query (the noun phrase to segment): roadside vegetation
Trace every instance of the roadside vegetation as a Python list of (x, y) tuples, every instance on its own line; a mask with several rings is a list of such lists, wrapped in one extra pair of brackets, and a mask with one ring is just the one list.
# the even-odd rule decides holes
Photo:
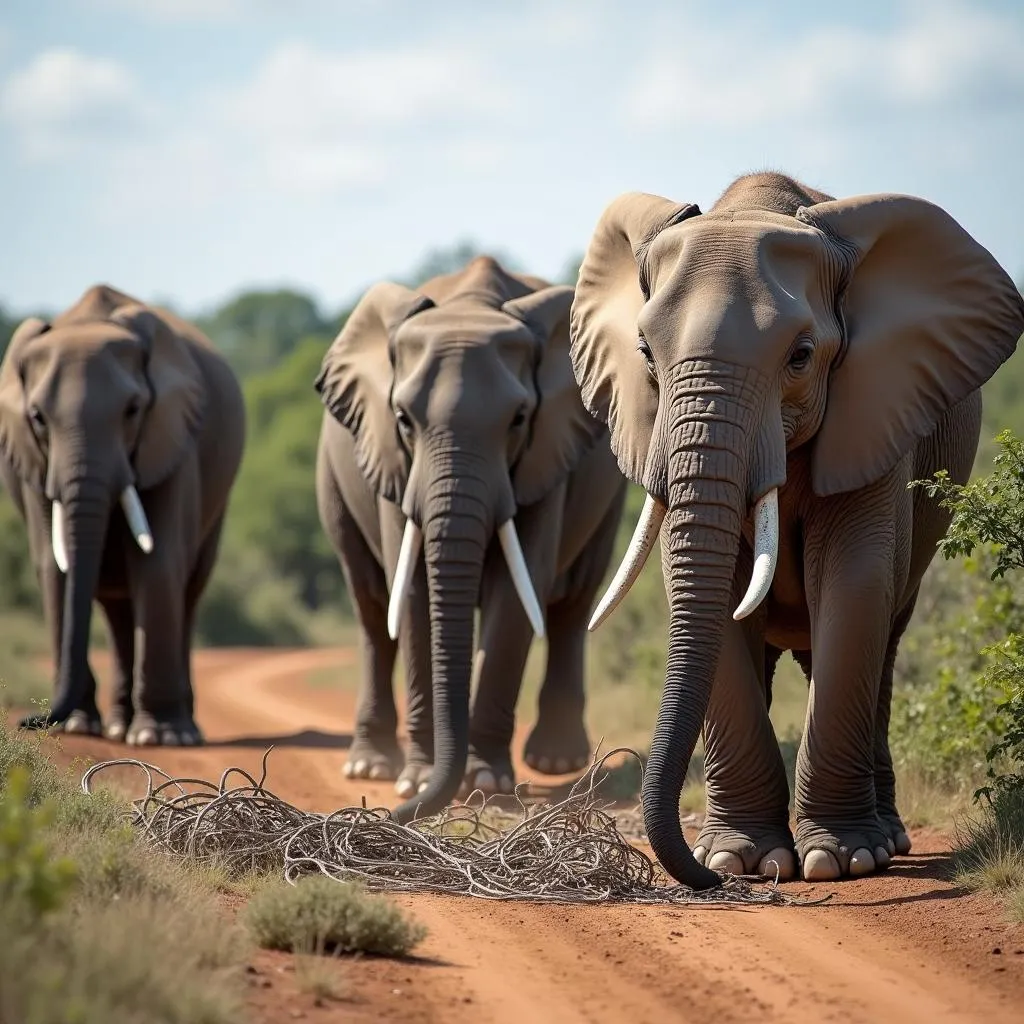
[[(182, 863), (148, 847), (130, 824), (124, 800), (106, 789), (85, 796), (75, 772), (58, 767), (46, 754), (46, 741), (0, 729), (0, 1021), (22, 1024), (76, 1024), (95, 1021), (126, 1024), (225, 1024), (245, 1019), (246, 969), (256, 945), (305, 953), (296, 964), (296, 982), (318, 999), (341, 997), (339, 973), (313, 959), (331, 952), (405, 953), (421, 939), (424, 931), (384, 899), (327, 879), (303, 881), (294, 889), (276, 877), (234, 879), (216, 865)], [(248, 896), (252, 901), (237, 918), (228, 908), (226, 897), (236, 903)]]

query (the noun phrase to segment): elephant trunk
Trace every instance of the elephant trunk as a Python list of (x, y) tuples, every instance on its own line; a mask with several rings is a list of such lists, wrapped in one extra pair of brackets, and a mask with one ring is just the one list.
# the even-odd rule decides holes
[(88, 674), (88, 650), (90, 634), (92, 605), (99, 581), (101, 565), (112, 502), (110, 485), (88, 478), (64, 486), (62, 497), (63, 536), (68, 564), (67, 580), (65, 588), (59, 671), (54, 704), (49, 717), (54, 722), (63, 722), (79, 707), (84, 696)]
[(665, 683), (643, 787), (642, 803), (649, 841), (662, 866), (678, 881), (695, 889), (706, 889), (721, 883), (718, 874), (697, 863), (684, 839), (679, 816), (679, 801), (687, 770), (704, 721), (715, 676), (725, 622), (732, 608), (734, 574), (748, 495), (748, 453), (754, 420), (750, 402), (726, 399), (718, 389), (711, 393), (697, 384), (673, 399), (680, 411), (669, 429), (669, 511), (662, 537), (664, 570), (671, 617)]
[(434, 468), (428, 493), (422, 505), (424, 512), (422, 528), (431, 626), (431, 656), (434, 726), (434, 765), (427, 788), (393, 810), (394, 819), (404, 823), (418, 816), (438, 813), (457, 795), (468, 760), (470, 687), (474, 644), (474, 615), (479, 595), (484, 558), (493, 527), (493, 501), (486, 483), (487, 463), (461, 452), (449, 450), (433, 454)]

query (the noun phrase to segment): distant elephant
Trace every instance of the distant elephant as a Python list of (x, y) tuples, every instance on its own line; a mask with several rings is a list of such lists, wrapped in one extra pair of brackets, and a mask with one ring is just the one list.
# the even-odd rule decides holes
[[(66, 731), (99, 734), (138, 745), (199, 743), (202, 735), (194, 722), (190, 654), (195, 609), (215, 562), (228, 496), (242, 457), (245, 429), (243, 398), (234, 374), (200, 331), (167, 312), (151, 308), (103, 284), (88, 289), (76, 304), (50, 322), (31, 317), (17, 328), (0, 367), (0, 469), (7, 489), (27, 524), (31, 552), (51, 633), (56, 676), (55, 695), (48, 713), (25, 719), (23, 727), (62, 725)], [(106, 612), (116, 669), (112, 708), (103, 731), (88, 654), (93, 598)]]
[[(364, 673), (347, 775), (395, 779), (397, 793), (408, 800), (394, 812), (402, 820), (441, 809), (465, 786), (510, 793), (514, 777), (510, 751), (517, 698), (532, 637), (549, 630), (547, 669), (539, 702), (539, 719), (526, 744), (526, 761), (540, 772), (557, 773), (580, 768), (588, 762), (589, 743), (584, 724), (584, 644), (590, 607), (610, 560), (627, 486), (608, 447), (607, 430), (583, 409), (569, 358), (568, 320), (573, 289), (507, 272), (493, 259), (481, 256), (456, 273), (433, 278), (417, 290), (382, 282), (367, 291), (324, 358), (316, 387), (326, 407), (319, 443), (317, 491), (321, 521), (336, 550), (363, 629)], [(398, 648), (404, 656), (409, 754), (404, 760), (397, 742), (392, 672)], [(470, 722), (470, 688), (474, 659), (474, 612), (481, 609), (476, 693)]]
[[(648, 839), (664, 867), (680, 882), (704, 889), (721, 881), (715, 870), (796, 874), (796, 853), (807, 881), (872, 872), (910, 844), (897, 810), (888, 736), (893, 661), (949, 513), (907, 482), (945, 468), (959, 482), (969, 475), (980, 431), (980, 387), (1013, 352), (1024, 327), (1024, 301), (993, 257), (944, 211), (922, 199), (886, 194), (836, 200), (785, 176), (765, 173), (739, 177), (707, 213), (660, 197), (632, 192), (613, 201), (600, 218), (582, 264), (572, 314), (572, 360), (587, 408), (611, 427), (611, 445), (626, 476), (648, 490), (644, 513), (617, 579), (595, 615), (595, 626), (627, 592), (659, 535), (671, 619), (665, 685), (642, 792)], [(796, 770), (795, 839), (789, 828), (787, 779), (768, 715), (771, 674), (783, 650), (792, 650), (811, 675), (809, 708)], [(677, 799), (702, 724), (706, 748), (707, 818), (691, 855), (681, 832)]]

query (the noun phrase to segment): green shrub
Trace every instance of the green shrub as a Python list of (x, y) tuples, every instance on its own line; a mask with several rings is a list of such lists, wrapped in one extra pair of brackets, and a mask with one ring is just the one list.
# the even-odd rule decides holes
[(426, 931), (421, 925), (409, 921), (398, 907), (384, 898), (368, 894), (356, 886), (321, 876), (308, 876), (292, 885), (280, 879), (269, 881), (255, 893), (245, 909), (244, 918), (257, 943), (262, 947), (301, 953), (360, 952), (389, 956), (403, 956), (425, 937)]
[(0, 802), (0, 905), (24, 908), (37, 917), (59, 908), (76, 880), (78, 872), (73, 862), (66, 858), (53, 858), (44, 834), (54, 818), (53, 802), (33, 805), (29, 772), (23, 766), (14, 768), (6, 779)]

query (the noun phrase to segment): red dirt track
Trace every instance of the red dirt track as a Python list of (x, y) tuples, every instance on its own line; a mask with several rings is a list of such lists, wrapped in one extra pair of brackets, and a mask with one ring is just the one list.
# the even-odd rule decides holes
[[(813, 908), (740, 908), (546, 907), (438, 897), (402, 897), (400, 902), (429, 927), (429, 937), (408, 961), (348, 960), (336, 965), (345, 1000), (317, 1003), (297, 986), (287, 957), (263, 954), (254, 963), (250, 1003), (252, 1021), (439, 1022), (468, 1019), (485, 1024), (550, 1022), (793, 1021), (885, 1022), (1024, 1021), (1024, 927), (1006, 924), (998, 905), (989, 897), (963, 895), (944, 880), (946, 845), (941, 835), (916, 833), (914, 855), (899, 859), (885, 876), (821, 886), (789, 885), (793, 895), (835, 895), (827, 905)], [(322, 684), (330, 669), (352, 666), (353, 652), (338, 649), (294, 651), (225, 650), (196, 652), (197, 715), (209, 745), (198, 749), (148, 749), (143, 756), (171, 774), (213, 779), (233, 764), (258, 774), (263, 751), (272, 743), (268, 788), (297, 805), (323, 811), (358, 803), (364, 795), (370, 805), (393, 803), (392, 784), (346, 780), (340, 772), (352, 725), (354, 691)], [(62, 761), (132, 756), (126, 748), (95, 739), (64, 737), (58, 741)], [(531, 776), (520, 761), (521, 778)]]

